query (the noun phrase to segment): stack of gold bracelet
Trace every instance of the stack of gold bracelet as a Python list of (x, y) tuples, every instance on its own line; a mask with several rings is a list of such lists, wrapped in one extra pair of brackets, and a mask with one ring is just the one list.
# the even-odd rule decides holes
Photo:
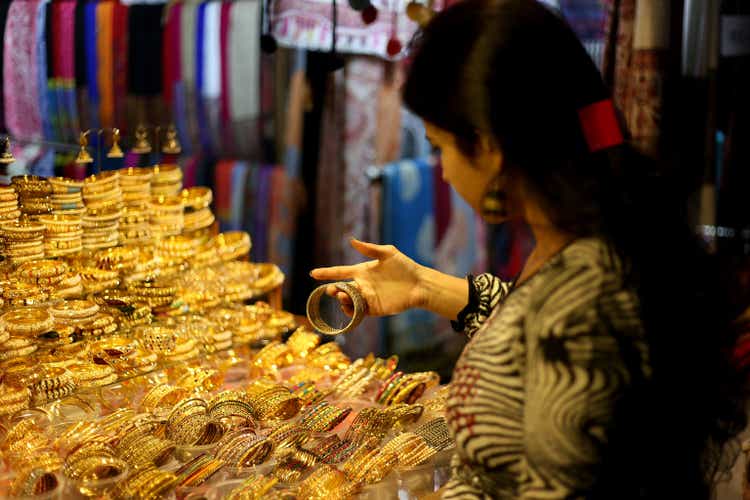
[(52, 209), (50, 202), (50, 196), (52, 193), (52, 186), (47, 179), (40, 177), (27, 175), (16, 176), (11, 179), (12, 184), (19, 196), (19, 206), (22, 214), (31, 218), (50, 213)]
[(285, 344), (278, 341), (272, 341), (265, 347), (256, 354), (252, 362), (251, 367), (252, 374), (256, 376), (261, 376), (268, 373), (274, 373), (280, 369), (293, 363), (293, 357), (288, 348)]
[(297, 415), (301, 407), (301, 401), (297, 397), (293, 395), (289, 389), (281, 385), (275, 384), (266, 385), (267, 388), (263, 388), (256, 383), (254, 386), (249, 387), (247, 391), (249, 401), (253, 409), (254, 416), (260, 420), (287, 420)]
[(320, 500), (339, 499), (348, 498), (356, 492), (356, 487), (348, 482), (345, 474), (330, 466), (323, 465), (311, 473), (300, 485), (298, 494), (300, 498)]
[(41, 380), (33, 384), (29, 387), (32, 396), (32, 400), (35, 405), (41, 405), (51, 401), (65, 397), (73, 393), (76, 389), (76, 384), (71, 374), (64, 368), (46, 367), (41, 370)]
[(219, 393), (210, 400), (208, 404), (208, 413), (211, 419), (219, 421), (236, 417), (244, 420), (249, 427), (253, 425), (252, 419), (253, 409), (249, 398), (246, 394), (239, 391), (228, 390)]
[(152, 167), (153, 176), (151, 180), (151, 194), (159, 196), (176, 196), (181, 192), (183, 176), (181, 169), (178, 165), (170, 164), (165, 164)]
[(65, 460), (63, 471), (67, 477), (76, 481), (85, 482), (95, 481), (120, 476), (129, 469), (126, 462), (116, 456), (115, 450), (103, 443), (94, 441), (81, 445), (70, 452)]
[(179, 486), (193, 488), (201, 485), (207, 481), (224, 467), (225, 463), (221, 460), (213, 458), (207, 454), (202, 454), (182, 465), (176, 472)]
[(208, 404), (201, 398), (189, 398), (183, 400), (174, 407), (167, 418), (166, 434), (168, 438), (176, 443), (186, 445), (206, 444), (217, 441), (221, 436), (221, 430), (219, 424), (212, 421), (208, 413)]
[(85, 204), (87, 209), (92, 210), (98, 210), (115, 208), (119, 210), (123, 207), (122, 192), (120, 185), (120, 173), (116, 170), (111, 171), (104, 171), (99, 174), (90, 176), (85, 179), (82, 191)]
[(13, 387), (3, 383), (0, 387), (0, 415), (11, 415), (20, 410), (25, 408), (29, 405), (31, 394), (28, 387)]
[(178, 402), (182, 400), (188, 395), (188, 391), (184, 388), (167, 384), (157, 384), (148, 391), (141, 402), (141, 409), (148, 412), (158, 412), (166, 408), (171, 408)]
[(117, 247), (115, 248), (109, 248), (95, 253), (95, 258), (98, 268), (110, 271), (116, 271), (122, 276), (126, 276), (134, 271), (136, 267), (138, 258), (138, 252), (132, 248), (128, 247)]
[(192, 392), (210, 392), (221, 386), (223, 382), (223, 375), (219, 370), (213, 369), (208, 369), (197, 367), (187, 367), (178, 378), (177, 385), (186, 389)]
[(58, 486), (59, 481), (55, 473), (62, 467), (62, 461), (53, 450), (47, 450), (44, 452), (38, 452), (24, 464), (18, 467), (15, 478), (11, 486), (11, 494), (14, 496), (22, 496), (26, 497), (36, 495), (41, 495), (54, 489)]
[(251, 430), (245, 429), (232, 432), (227, 434), (218, 442), (215, 453), (215, 457), (220, 460), (228, 466), (238, 468), (250, 467), (265, 462), (270, 455), (273, 449), (273, 444), (270, 440), (263, 436), (258, 436)]
[(17, 222), (21, 214), (18, 205), (18, 195), (14, 187), (4, 185), (0, 187), (0, 223), (7, 222)]
[(317, 334), (304, 327), (300, 327), (290, 336), (286, 343), (293, 355), (298, 360), (304, 360), (310, 352), (316, 348), (320, 343), (321, 337)]
[(418, 399), (426, 390), (439, 384), (439, 375), (433, 372), (426, 372), (410, 374), (405, 374), (401, 372), (396, 372), (387, 380), (382, 385), (376, 399), (380, 404), (389, 405), (401, 403), (412, 403)]
[(82, 194), (82, 189), (85, 182), (63, 177), (52, 177), (47, 179), (52, 187), (51, 204), (53, 214), (60, 215), (67, 215), (81, 217), (85, 210)]
[(424, 438), (413, 433), (406, 432), (395, 437), (382, 448), (381, 454), (392, 454), (397, 457), (398, 463), (401, 467), (414, 467), (423, 463), (436, 454), (436, 449), (428, 445)]
[(184, 190), (180, 193), (185, 207), (185, 231), (197, 231), (209, 227), (213, 224), (215, 219), (213, 214), (209, 207), (213, 199), (211, 188), (203, 187), (192, 187)]
[(79, 271), (84, 291), (91, 294), (100, 293), (108, 289), (115, 288), (119, 285), (119, 273), (115, 271), (108, 271), (90, 267), (82, 267)]
[(133, 466), (140, 467), (154, 465), (160, 466), (166, 463), (170, 458), (174, 452), (175, 446), (171, 441), (162, 439), (148, 434), (135, 434), (135, 436), (129, 439), (121, 441), (118, 445), (116, 449), (118, 456)]
[(153, 177), (153, 170), (146, 168), (129, 167), (120, 170), (120, 186), (122, 190), (122, 194), (123, 202), (126, 207), (141, 210), (147, 210), (151, 194), (151, 181)]
[(180, 235), (184, 228), (184, 208), (182, 200), (179, 196), (166, 196), (162, 195), (152, 197), (149, 209), (150, 215), (150, 228), (152, 234), (157, 240), (164, 237)]
[(18, 221), (4, 222), (0, 226), (0, 233), (5, 247), (4, 252), (12, 263), (17, 264), (40, 259), (44, 257), (44, 239), (45, 227), (43, 224), (29, 220), (22, 220)]
[(276, 451), (281, 450), (286, 448), (302, 446), (310, 439), (310, 431), (294, 423), (284, 423), (272, 430), (267, 437), (273, 444)]
[(49, 257), (60, 257), (76, 253), (82, 250), (82, 240), (83, 232), (81, 215), (46, 214), (39, 217), (39, 222), (43, 224), (46, 228), (45, 233), (44, 246), (45, 254)]
[(120, 243), (124, 245), (135, 246), (151, 243), (152, 238), (148, 208), (148, 204), (144, 207), (127, 206), (123, 210), (120, 222)]
[(428, 445), (438, 451), (442, 451), (451, 448), (456, 445), (450, 435), (450, 431), (444, 417), (438, 417), (424, 423), (415, 429), (414, 433), (424, 439)]
[(96, 364), (92, 363), (79, 362), (68, 367), (68, 370), (71, 374), (77, 386), (83, 389), (101, 387), (115, 382), (118, 378), (117, 374), (113, 368), (107, 365)]
[(340, 346), (334, 342), (329, 342), (319, 346), (308, 355), (307, 361), (310, 366), (322, 368), (330, 372), (332, 376), (336, 376), (348, 368), (352, 363), (349, 357), (341, 351)]
[(271, 493), (274, 487), (279, 481), (277, 477), (258, 475), (252, 475), (239, 486), (230, 492), (227, 498), (230, 500), (267, 499)]
[(212, 240), (211, 244), (215, 246), (220, 257), (224, 262), (228, 262), (249, 254), (252, 244), (249, 234), (241, 231), (229, 231), (219, 235)]
[(313, 432), (327, 432), (333, 429), (346, 419), (346, 418), (352, 410), (351, 408), (340, 408), (325, 401), (321, 401), (305, 410), (299, 423), (299, 425)]
[(172, 490), (177, 483), (178, 479), (176, 475), (170, 472), (163, 471), (153, 466), (148, 466), (136, 470), (128, 478), (117, 493), (116, 498), (147, 500), (156, 499), (160, 498), (169, 491)]
[(84, 249), (94, 250), (112, 247), (116, 246), (119, 242), (119, 223), (122, 213), (122, 209), (115, 206), (109, 206), (95, 210), (87, 207), (86, 213), (82, 218), (82, 223), (83, 231), (82, 241)]

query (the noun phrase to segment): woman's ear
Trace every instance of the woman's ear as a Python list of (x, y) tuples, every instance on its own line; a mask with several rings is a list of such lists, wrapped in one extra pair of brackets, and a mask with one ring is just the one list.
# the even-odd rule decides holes
[(496, 142), (489, 134), (483, 133), (479, 133), (478, 138), (478, 148), (476, 162), (479, 167), (487, 170), (494, 176), (499, 175), (503, 167), (503, 154)]

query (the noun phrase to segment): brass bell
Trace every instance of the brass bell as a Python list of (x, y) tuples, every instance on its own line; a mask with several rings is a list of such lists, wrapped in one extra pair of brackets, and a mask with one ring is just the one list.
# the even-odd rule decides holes
[(0, 156), (0, 164), (7, 165), (12, 164), (15, 160), (11, 150), (10, 138), (6, 136), (4, 143), (5, 143), (3, 152)]
[(120, 131), (116, 128), (112, 128), (112, 139), (113, 143), (112, 146), (107, 154), (107, 158), (124, 158), (124, 153), (119, 145), (120, 137)]
[(429, 1), (426, 5), (420, 2), (412, 0), (407, 6), (406, 12), (409, 19), (416, 23), (421, 27), (425, 27), (435, 14), (434, 10), (432, 8), (432, 1)]
[(146, 128), (142, 124), (136, 128), (135, 135), (136, 140), (135, 144), (132, 148), (132, 152), (138, 154), (147, 154), (152, 152), (152, 147), (148, 139), (148, 133)]
[(162, 149), (162, 153), (166, 154), (177, 155), (181, 153), (181, 146), (178, 139), (176, 130), (175, 126), (170, 124), (166, 131), (166, 141)]
[(80, 147), (78, 154), (75, 160), (75, 164), (88, 164), (93, 163), (93, 159), (89, 153), (87, 149), (88, 143), (88, 132), (81, 132), (79, 137), (79, 141)]

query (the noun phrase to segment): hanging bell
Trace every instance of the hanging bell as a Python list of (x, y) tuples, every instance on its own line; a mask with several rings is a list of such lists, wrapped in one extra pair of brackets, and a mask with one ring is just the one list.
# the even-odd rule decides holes
[(166, 140), (164, 145), (162, 148), (162, 153), (166, 154), (175, 155), (179, 155), (182, 150), (177, 136), (177, 132), (175, 126), (170, 124), (167, 129), (166, 134)]
[(120, 133), (119, 129), (115, 128), (112, 131), (112, 139), (113, 143), (112, 146), (107, 154), (107, 158), (123, 158), (124, 154), (119, 144), (120, 138)]
[(148, 139), (148, 133), (146, 128), (142, 125), (137, 127), (135, 134), (136, 143), (131, 149), (133, 153), (140, 154), (147, 154), (152, 152), (152, 147)]
[(7, 165), (11, 164), (16, 161), (11, 150), (10, 138), (6, 136), (4, 143), (5, 143), (4, 150), (0, 158), (0, 164)]
[(417, 1), (411, 1), (407, 6), (406, 11), (408, 18), (419, 25), (421, 27), (425, 27), (435, 14), (431, 7), (432, 1), (427, 6)]
[(88, 141), (88, 132), (81, 132), (79, 138), (80, 149), (76, 158), (75, 163), (80, 165), (93, 163), (93, 159), (89, 153), (87, 149)]

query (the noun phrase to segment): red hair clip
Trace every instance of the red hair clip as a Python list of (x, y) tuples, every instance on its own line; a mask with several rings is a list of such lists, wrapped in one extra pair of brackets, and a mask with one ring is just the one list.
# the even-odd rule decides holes
[(623, 134), (620, 128), (617, 118), (614, 105), (611, 99), (607, 99), (586, 106), (578, 110), (579, 118), (583, 134), (588, 145), (590, 152), (595, 152), (622, 144), (624, 140)]

